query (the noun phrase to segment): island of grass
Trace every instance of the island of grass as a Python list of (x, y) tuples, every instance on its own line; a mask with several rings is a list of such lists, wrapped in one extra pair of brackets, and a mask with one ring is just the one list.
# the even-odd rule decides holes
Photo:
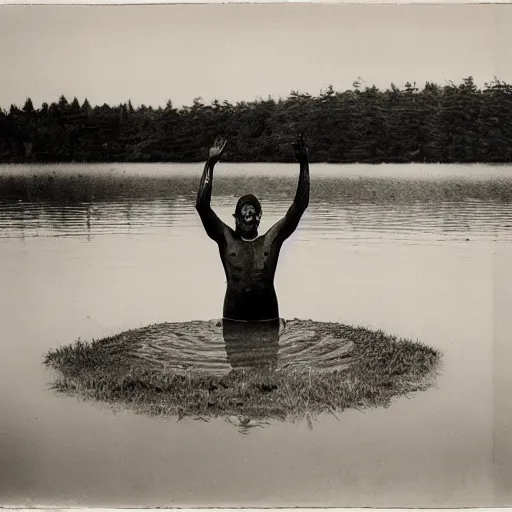
[(271, 368), (232, 368), (226, 358), (219, 322), (163, 323), (124, 332), (115, 336), (90, 342), (81, 341), (49, 351), (43, 362), (58, 373), (53, 388), (74, 396), (125, 406), (139, 413), (208, 419), (214, 417), (238, 417), (257, 421), (310, 419), (326, 411), (335, 415), (348, 408), (372, 408), (389, 406), (393, 398), (425, 390), (434, 384), (440, 365), (440, 352), (421, 343), (389, 336), (382, 332), (335, 323), (290, 320), (280, 338), (278, 364)]

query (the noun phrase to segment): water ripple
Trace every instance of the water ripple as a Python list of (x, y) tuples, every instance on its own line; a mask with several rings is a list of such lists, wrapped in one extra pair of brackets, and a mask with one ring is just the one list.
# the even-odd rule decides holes
[(247, 335), (247, 331), (237, 339), (229, 338), (223, 333), (222, 321), (216, 320), (178, 323), (164, 323), (124, 332), (106, 341), (106, 348), (111, 350), (112, 355), (121, 347), (130, 347), (126, 355), (133, 359), (138, 365), (176, 371), (191, 369), (217, 374), (225, 374), (235, 367), (249, 368), (268, 364), (278, 368), (309, 368), (318, 371), (329, 371), (346, 368), (353, 360), (351, 355), (353, 343), (349, 338), (348, 327), (336, 324), (298, 320), (281, 321), (278, 337), (264, 342), (265, 335), (254, 331), (255, 336)]
[[(439, 240), (456, 240), (469, 238), (473, 240), (512, 240), (512, 203), (493, 201), (468, 201), (399, 204), (383, 203), (350, 203), (338, 204), (332, 201), (313, 203), (307, 211), (299, 227), (298, 234), (304, 239), (363, 239), (368, 238), (418, 241), (435, 238)], [(185, 229), (202, 230), (201, 225), (192, 200), (186, 196), (167, 200), (124, 200), (71, 204), (44, 202), (0, 203), (0, 238), (72, 236), (123, 235), (129, 234), (148, 235), (159, 233), (178, 235)], [(262, 227), (263, 231), (285, 214), (288, 203), (267, 201), (263, 203), (264, 217)], [(233, 197), (217, 197), (213, 205), (220, 218), (232, 225)]]

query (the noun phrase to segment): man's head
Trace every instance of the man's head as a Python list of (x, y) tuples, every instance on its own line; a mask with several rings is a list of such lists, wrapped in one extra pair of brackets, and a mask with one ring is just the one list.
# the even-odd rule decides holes
[(258, 232), (258, 229), (262, 213), (261, 204), (255, 196), (251, 194), (248, 194), (241, 197), (238, 201), (236, 206), (234, 215), (236, 224), (236, 231), (245, 238), (251, 239), (257, 236)]

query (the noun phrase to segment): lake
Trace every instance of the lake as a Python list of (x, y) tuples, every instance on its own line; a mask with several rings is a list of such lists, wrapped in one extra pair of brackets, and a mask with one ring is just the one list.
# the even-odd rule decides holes
[[(448, 165), (311, 165), (311, 202), (299, 228), (283, 247), (276, 278), (281, 317), (345, 322), (420, 341), (443, 351), (443, 367), (435, 388), (396, 401), (388, 408), (321, 416), (310, 429), (306, 423), (275, 422), (244, 435), (222, 418), (206, 422), (190, 419), (154, 418), (57, 394), (50, 388), (53, 377), (42, 364), (45, 351), (75, 341), (96, 339), (153, 323), (212, 319), (221, 317), (225, 280), (216, 245), (206, 236), (193, 206), (202, 164), (61, 164), (49, 166), (0, 166), (0, 323), (2, 327), (0, 449), (0, 503), (5, 505), (126, 507), (191, 506), (484, 507), (512, 504), (512, 451), (509, 361), (511, 356), (512, 256), (512, 166)], [(218, 164), (212, 206), (224, 221), (231, 224), (237, 196), (253, 191), (262, 200), (262, 232), (282, 216), (293, 199), (298, 175), (297, 165)]]

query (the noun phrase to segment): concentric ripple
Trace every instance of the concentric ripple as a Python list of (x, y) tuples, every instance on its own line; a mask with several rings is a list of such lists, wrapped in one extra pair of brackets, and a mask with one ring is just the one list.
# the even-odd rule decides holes
[(79, 342), (46, 353), (44, 363), (60, 373), (53, 386), (58, 391), (111, 404), (123, 404), (138, 412), (154, 415), (205, 418), (234, 416), (262, 420), (279, 420), (307, 418), (326, 412), (341, 411), (351, 407), (361, 408), (388, 407), (393, 398), (428, 389), (434, 382), (441, 353), (421, 343), (398, 339), (381, 332), (341, 324), (300, 320), (248, 323), (212, 320), (178, 323), (164, 323), (124, 332), (116, 336), (87, 343)]
[(257, 328), (251, 328), (251, 333), (232, 338), (223, 337), (222, 321), (218, 320), (175, 323), (164, 323), (125, 332), (104, 341), (105, 347), (112, 355), (120, 350), (133, 361), (133, 365), (176, 371), (187, 369), (215, 374), (227, 373), (234, 368), (255, 368), (265, 366), (271, 366), (277, 368), (309, 368), (319, 371), (330, 371), (344, 368), (352, 361), (351, 352), (354, 343), (350, 338), (349, 328), (340, 324), (326, 323), (301, 320), (281, 320), (278, 337), (268, 340), (263, 334), (259, 336)]

